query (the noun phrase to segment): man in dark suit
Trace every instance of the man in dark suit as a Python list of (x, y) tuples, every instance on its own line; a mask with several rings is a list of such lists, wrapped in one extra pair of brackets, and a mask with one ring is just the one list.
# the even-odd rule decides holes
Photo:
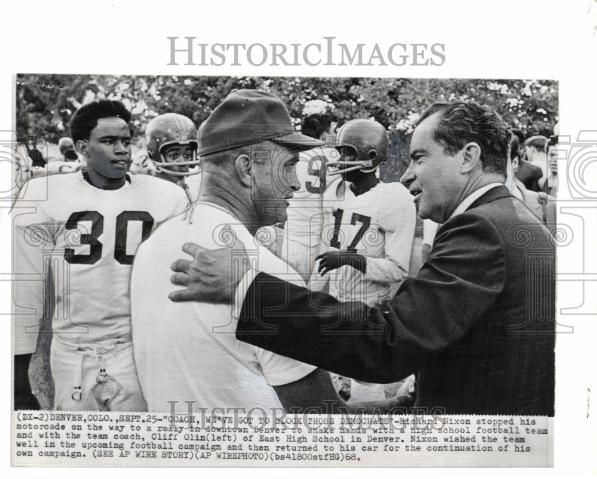
[(231, 268), (231, 250), (208, 251), (192, 244), (183, 248), (196, 259), (175, 262), (173, 282), (187, 286), (186, 290), (170, 293), (173, 300), (200, 300), (214, 302), (235, 302), (239, 312), (236, 336), (243, 341), (344, 375), (371, 382), (391, 382), (416, 371), (418, 390), (415, 406), (431, 413), (441, 411), (450, 414), (515, 414), (554, 415), (554, 351), (555, 251), (547, 230), (537, 218), (503, 186), (510, 138), (508, 127), (492, 109), (471, 103), (434, 104), (424, 112), (414, 131), (410, 147), (411, 164), (401, 180), (415, 197), (420, 216), (441, 224), (428, 259), (416, 277), (406, 279), (391, 302), (381, 308), (369, 308), (360, 302), (340, 303), (328, 295), (299, 288), (265, 274), (246, 268)]
[(547, 177), (547, 159), (546, 154), (547, 138), (540, 135), (535, 135), (525, 140), (525, 148), (524, 146), (526, 160), (521, 160), (516, 176), (525, 186), (528, 190), (537, 192), (542, 191), (543, 185)]
[[(520, 130), (516, 129), (511, 129), (513, 134), (511, 140), (510, 151), (511, 161), (517, 163), (517, 168), (515, 171), (515, 176), (518, 181), (522, 182), (525, 188), (530, 191), (540, 192), (539, 179), (544, 175), (540, 167), (532, 164), (526, 160), (526, 145), (524, 140), (524, 136)], [(528, 149), (530, 153), (535, 150)]]
[(541, 191), (539, 184), (539, 180), (543, 177), (543, 173), (539, 167), (528, 162), (528, 161), (521, 159), (519, 163), (519, 168), (516, 174), (516, 178), (524, 184), (525, 188), (531, 191), (537, 192)]

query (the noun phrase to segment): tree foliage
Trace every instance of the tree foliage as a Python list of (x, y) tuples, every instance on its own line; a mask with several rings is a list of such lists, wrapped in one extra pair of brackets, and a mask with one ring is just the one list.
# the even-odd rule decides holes
[(549, 132), (557, 120), (558, 110), (558, 97), (557, 82), (522, 80), (347, 78), (289, 77), (153, 76), (61, 75), (18, 75), (16, 93), (17, 133), (20, 138), (35, 136), (54, 143), (62, 136), (68, 135), (68, 123), (78, 104), (97, 98), (120, 99), (132, 111), (134, 132), (141, 134), (148, 121), (156, 115), (167, 112), (176, 112), (189, 116), (197, 125), (204, 121), (226, 95), (236, 88), (254, 88), (267, 90), (280, 96), (288, 107), (296, 125), (300, 123), (306, 101), (318, 99), (332, 104), (339, 124), (353, 118), (374, 118), (389, 129), (402, 128), (409, 115), (420, 112), (434, 101), (471, 100), (492, 106), (513, 126), (521, 129), (528, 135)]

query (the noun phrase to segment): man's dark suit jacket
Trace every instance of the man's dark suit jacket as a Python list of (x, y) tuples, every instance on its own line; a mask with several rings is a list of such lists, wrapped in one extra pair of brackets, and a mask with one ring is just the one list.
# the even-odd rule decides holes
[(262, 273), (254, 279), (245, 297), (237, 328), (238, 339), (328, 370), (368, 382), (393, 382), (416, 371), (418, 388), (415, 407), (452, 414), (493, 414), (554, 415), (554, 353), (555, 251), (547, 230), (531, 212), (504, 187), (496, 187), (486, 193), (465, 212), (448, 220), (439, 228), (430, 256), (416, 277), (406, 279), (391, 302), (377, 310), (358, 302), (340, 303), (328, 294), (312, 292)]
[(528, 190), (537, 192), (541, 191), (538, 181), (543, 175), (541, 168), (525, 160), (520, 160), (520, 165), (518, 170), (515, 174), (516, 178), (522, 182)]

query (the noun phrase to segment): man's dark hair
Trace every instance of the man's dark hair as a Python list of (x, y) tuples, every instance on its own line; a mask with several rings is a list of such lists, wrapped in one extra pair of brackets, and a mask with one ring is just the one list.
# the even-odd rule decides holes
[(78, 109), (75, 113), (70, 123), (71, 135), (74, 141), (83, 140), (88, 140), (91, 132), (97, 125), (98, 120), (103, 118), (118, 117), (122, 119), (128, 124), (131, 119), (131, 114), (121, 102), (109, 100), (99, 100), (85, 105)]
[(519, 129), (515, 128), (511, 128), (511, 132), (513, 136), (515, 136), (518, 140), (519, 145), (523, 144), (525, 140), (525, 136), (523, 132)]
[(520, 158), (520, 144), (519, 139), (517, 135), (513, 134), (511, 138), (510, 145), (510, 158), (512, 159), (516, 158)]
[(532, 147), (539, 151), (544, 152), (546, 152), (547, 148), (547, 143), (548, 139), (544, 136), (540, 135), (536, 135), (529, 138), (527, 139), (525, 143), (526, 147)]
[(444, 151), (452, 155), (458, 152), (469, 142), (475, 142), (481, 147), (481, 159), (484, 171), (506, 175), (507, 158), (509, 153), (511, 133), (508, 126), (492, 108), (472, 102), (464, 102), (460, 101), (451, 103), (435, 103), (425, 110), (417, 122), (416, 127), (425, 119), (436, 113), (440, 114), (439, 121), (434, 132), (434, 140), (444, 146)]
[(304, 118), (302, 122), (301, 129), (301, 133), (308, 136), (318, 139), (320, 139), (324, 132), (328, 131), (332, 122), (331, 116), (326, 114), (313, 114)]

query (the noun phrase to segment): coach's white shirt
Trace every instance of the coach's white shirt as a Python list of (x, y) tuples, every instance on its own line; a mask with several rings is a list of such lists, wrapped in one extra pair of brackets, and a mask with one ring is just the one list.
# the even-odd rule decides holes
[(166, 222), (140, 247), (135, 260), (131, 284), (132, 292), (133, 342), (138, 374), (149, 411), (171, 412), (171, 401), (177, 401), (177, 412), (187, 412), (187, 401), (193, 401), (193, 409), (237, 408), (246, 409), (257, 407), (265, 410), (282, 407), (272, 386), (284, 385), (299, 380), (314, 370), (314, 366), (305, 364), (239, 341), (235, 337), (236, 322), (232, 316), (231, 306), (193, 302), (175, 303), (168, 299), (168, 293), (176, 288), (170, 282), (172, 262), (184, 255), (180, 248), (186, 242), (193, 242), (210, 249), (228, 246), (235, 236), (244, 246), (251, 259), (259, 270), (299, 285), (304, 286), (297, 272), (288, 273), (288, 266), (259, 243), (241, 223), (224, 209), (209, 203), (198, 203), (195, 208), (190, 222), (183, 215)]

